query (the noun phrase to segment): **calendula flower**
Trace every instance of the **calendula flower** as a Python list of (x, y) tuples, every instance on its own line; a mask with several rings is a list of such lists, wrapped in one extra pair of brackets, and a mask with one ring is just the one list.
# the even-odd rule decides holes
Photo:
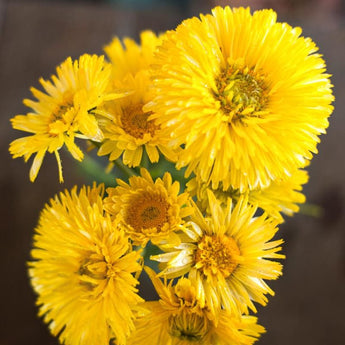
[(281, 259), (285, 256), (278, 253), (281, 249), (282, 240), (271, 241), (277, 230), (278, 221), (267, 217), (264, 213), (261, 217), (254, 217), (257, 208), (249, 204), (247, 198), (242, 196), (238, 201), (236, 205), (232, 210), (232, 200), (228, 198), (226, 207), (222, 207), (212, 192), (208, 191), (209, 207), (211, 215), (205, 219), (197, 207), (191, 217), (191, 221), (184, 226), (180, 244), (164, 253), (151, 257), (151, 259), (161, 262), (163, 270), (160, 274), (168, 278), (172, 278), (187, 274), (196, 287), (197, 297), (201, 306), (207, 306), (215, 316), (222, 309), (247, 313), (249, 308), (255, 312), (254, 301), (264, 305), (268, 302), (265, 294), (275, 294), (264, 281), (278, 278), (281, 274), (282, 267), (280, 263), (270, 259)]
[(179, 279), (175, 286), (172, 285), (172, 281), (168, 284), (155, 277), (155, 273), (147, 268), (147, 271), (155, 287), (160, 299), (159, 301), (145, 302), (145, 306), (149, 311), (149, 313), (140, 318), (136, 319), (136, 330), (129, 339), (129, 344), (138, 345), (145, 345), (149, 339), (151, 345), (186, 345), (193, 344), (208, 345), (212, 344), (223, 345), (230, 345), (234, 344), (241, 345), (253, 344), (264, 330), (262, 326), (258, 325), (256, 317), (250, 316), (242, 316), (234, 315), (225, 310), (220, 310), (219, 319), (217, 323), (206, 307), (201, 306), (197, 297), (196, 288), (192, 284), (191, 280), (184, 278)]
[[(246, 192), (248, 196), (248, 204), (256, 205), (263, 210), (270, 216), (282, 221), (283, 221), (282, 213), (291, 216), (300, 210), (298, 204), (301, 204), (305, 202), (305, 197), (302, 192), (302, 185), (306, 184), (308, 180), (308, 174), (306, 170), (296, 170), (288, 180), (272, 181), (268, 187), (264, 188), (259, 188)], [(203, 212), (210, 213), (209, 207), (209, 203), (207, 195), (207, 190), (210, 189), (219, 201), (225, 206), (229, 197), (231, 197), (236, 203), (242, 195), (239, 190), (235, 190), (231, 188), (227, 190), (220, 188), (214, 190), (199, 178), (195, 177), (187, 183), (187, 189), (191, 196), (197, 196), (197, 205)]]
[(143, 300), (138, 296), (136, 286), (138, 282), (134, 274), (140, 273), (141, 269), (139, 252), (133, 251), (128, 238), (104, 212), (102, 199), (103, 195), (103, 186), (91, 188), (82, 188), (80, 192), (75, 188), (70, 192), (66, 191), (50, 201), (50, 205), (46, 205), (41, 214), (34, 238), (34, 247), (31, 252), (33, 261), (29, 262), (29, 273), (32, 285), (38, 295), (37, 304), (39, 308), (39, 314), (49, 326), (52, 334), (59, 337), (60, 342), (67, 345), (92, 344), (109, 344), (110, 339), (116, 339), (116, 344), (125, 344), (127, 337), (134, 328), (133, 322), (134, 316), (132, 307)]
[(309, 38), (302, 37), (300, 28), (292, 28), (288, 24), (276, 22), (276, 13), (272, 10), (255, 11), (252, 16), (249, 8), (216, 7), (211, 14), (186, 20), (173, 31), (168, 32), (157, 54), (154, 82), (156, 97), (143, 110), (154, 113), (152, 117), (163, 127), (168, 127), (172, 132), (171, 144), (182, 145), (184, 149), (177, 163), (177, 167), (187, 166), (187, 177), (193, 170), (206, 184), (211, 183), (214, 190), (220, 186), (226, 190), (230, 188), (238, 189), (241, 193), (249, 189), (269, 187), (271, 181), (287, 179), (296, 169), (303, 167), (317, 150), (318, 137), (328, 126), (328, 117), (334, 108), (330, 105), (333, 100), (329, 75), (325, 73), (325, 64), (314, 42)]
[(118, 186), (114, 188), (107, 188), (108, 197), (104, 201), (105, 210), (111, 214), (134, 242), (134, 244), (145, 246), (150, 239), (155, 245), (162, 242), (173, 245), (179, 242), (179, 238), (175, 233), (179, 226), (184, 223), (183, 219), (192, 213), (192, 209), (188, 204), (189, 195), (186, 193), (179, 194), (180, 185), (177, 181), (173, 182), (170, 173), (166, 172), (162, 178), (157, 178), (154, 182), (147, 169), (141, 169), (141, 176), (134, 176), (129, 178), (129, 184), (119, 179), (117, 180)]
[(125, 98), (111, 102), (106, 105), (101, 113), (104, 119), (101, 122), (101, 126), (105, 139), (98, 151), (98, 155), (109, 155), (109, 160), (114, 161), (122, 155), (123, 164), (133, 167), (140, 165), (142, 159), (144, 148), (151, 163), (158, 162), (160, 156), (159, 151), (167, 158), (174, 162), (177, 158), (176, 153), (167, 146), (169, 139), (169, 134), (166, 130), (162, 130), (158, 124), (153, 120), (149, 120), (150, 112), (143, 112), (143, 106), (152, 99), (150, 91), (150, 78), (147, 70), (136, 73), (135, 77), (128, 75), (123, 81), (116, 84), (119, 89), (128, 89), (133, 92)]
[(57, 74), (51, 77), (52, 81), (48, 81), (41, 78), (40, 82), (46, 93), (40, 91), (35, 88), (30, 89), (37, 101), (25, 99), (24, 104), (33, 110), (25, 115), (18, 115), (11, 119), (13, 128), (33, 134), (14, 140), (10, 146), (10, 151), (14, 158), (23, 157), (27, 162), (34, 153), (35, 157), (30, 172), (30, 180), (34, 182), (36, 178), (46, 152), (55, 154), (58, 165), (60, 182), (63, 181), (61, 161), (58, 150), (65, 145), (74, 158), (80, 161), (83, 159), (83, 153), (75, 143), (75, 137), (97, 141), (102, 141), (103, 136), (96, 119), (91, 110), (98, 106), (104, 101), (122, 96), (108, 93), (107, 92), (111, 70), (111, 66), (105, 63), (103, 56), (85, 54), (75, 61), (68, 57), (56, 70)]

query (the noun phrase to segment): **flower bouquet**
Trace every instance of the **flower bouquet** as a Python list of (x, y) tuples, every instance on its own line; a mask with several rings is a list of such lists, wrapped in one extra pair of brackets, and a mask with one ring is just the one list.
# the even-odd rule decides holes
[[(34, 155), (29, 180), (35, 181), (46, 153), (55, 153), (60, 180), (64, 182), (59, 150), (65, 147), (78, 162), (85, 160), (87, 152), (92, 151), (107, 161), (105, 169), (113, 181), (112, 185), (100, 183), (64, 191), (50, 200), (42, 211), (35, 232), (28, 272), (36, 294), (40, 315), (60, 342), (67, 345), (124, 344), (186, 345), (191, 344), (245, 345), (254, 343), (265, 330), (257, 323), (256, 304), (266, 305), (273, 292), (267, 283), (282, 275), (282, 240), (277, 237), (278, 226), (284, 221), (283, 215), (292, 215), (305, 200), (301, 189), (308, 179), (306, 168), (316, 152), (320, 134), (325, 133), (333, 106), (332, 85), (317, 47), (311, 39), (301, 36), (301, 29), (278, 22), (274, 10), (262, 10), (251, 13), (249, 8), (215, 7), (211, 13), (183, 21), (176, 29), (157, 35), (150, 31), (141, 32), (139, 44), (129, 38), (116, 38), (104, 48), (107, 57), (84, 54), (76, 60), (67, 57), (50, 80), (39, 79), (44, 91), (31, 88), (35, 100), (24, 99), (31, 112), (11, 118), (13, 128), (31, 133), (10, 143), (10, 151), (14, 158), (23, 157), (26, 162)], [(140, 274), (147, 274), (158, 296), (154, 301), (143, 300)], [(88, 145), (78, 146), (76, 140), (83, 141)]]

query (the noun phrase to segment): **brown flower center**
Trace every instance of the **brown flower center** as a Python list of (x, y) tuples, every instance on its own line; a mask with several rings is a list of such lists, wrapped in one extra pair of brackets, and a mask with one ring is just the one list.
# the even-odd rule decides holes
[(161, 195), (149, 194), (142, 194), (132, 201), (131, 206), (127, 210), (125, 217), (125, 221), (136, 230), (150, 229), (155, 228), (159, 231), (168, 220), (168, 215), (169, 205), (165, 199)]
[(149, 134), (153, 137), (156, 131), (159, 127), (152, 120), (148, 120), (148, 118), (151, 114), (151, 112), (143, 112), (142, 108), (143, 104), (138, 104), (136, 105), (128, 106), (122, 110), (121, 121), (124, 131), (130, 135), (136, 138), (142, 139), (145, 134)]

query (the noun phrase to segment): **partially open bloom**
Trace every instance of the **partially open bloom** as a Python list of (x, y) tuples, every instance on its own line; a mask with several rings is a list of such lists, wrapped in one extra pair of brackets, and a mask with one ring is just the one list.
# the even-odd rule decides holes
[(138, 282), (134, 274), (140, 273), (141, 269), (139, 252), (132, 251), (128, 238), (123, 231), (112, 222), (109, 215), (104, 214), (102, 198), (104, 186), (89, 188), (83, 187), (78, 194), (75, 187), (70, 193), (66, 191), (50, 201), (50, 205), (46, 205), (41, 214), (34, 238), (34, 247), (31, 252), (33, 261), (29, 262), (29, 272), (34, 290), (38, 295), (37, 304), (39, 308), (39, 315), (44, 317), (44, 321), (48, 323), (53, 335), (59, 335), (59, 340), (66, 345), (80, 345), (109, 344), (111, 339), (116, 339), (117, 344), (124, 344), (133, 327), (134, 314), (131, 308), (143, 300), (138, 296), (136, 286)]
[(134, 76), (141, 71), (149, 69), (152, 63), (154, 54), (157, 48), (162, 42), (162, 35), (158, 36), (153, 32), (149, 30), (146, 30), (140, 33), (140, 44), (136, 43), (133, 39), (127, 37), (122, 41), (116, 36), (111, 42), (111, 43), (105, 46), (104, 50), (112, 65), (112, 79), (115, 83), (119, 80), (123, 80), (126, 76), (130, 75)]
[(141, 169), (141, 176), (134, 176), (129, 179), (129, 185), (118, 178), (118, 187), (107, 189), (108, 196), (104, 201), (105, 210), (111, 214), (119, 225), (124, 229), (135, 244), (139, 244), (143, 246), (150, 240), (155, 244), (162, 242), (173, 245), (179, 242), (179, 238), (175, 233), (178, 229), (180, 225), (184, 223), (183, 219), (192, 213), (192, 208), (188, 205), (189, 193), (183, 193), (179, 194), (180, 185), (177, 181), (173, 182), (170, 173), (165, 173), (162, 180), (159, 178), (154, 181), (146, 169)]
[(299, 207), (298, 204), (303, 204), (306, 200), (305, 196), (302, 192), (302, 186), (308, 182), (308, 174), (306, 170), (299, 169), (292, 173), (290, 178), (282, 180), (274, 181), (267, 187), (262, 189), (255, 189), (249, 192), (249, 202), (256, 205), (264, 210), (269, 215), (282, 220), (281, 213), (285, 214), (290, 216), (299, 211)]
[(56, 70), (58, 74), (51, 77), (52, 81), (47, 81), (41, 78), (40, 82), (46, 93), (40, 91), (34, 88), (30, 89), (37, 101), (25, 99), (24, 104), (33, 110), (26, 115), (17, 115), (11, 121), (14, 128), (20, 130), (31, 133), (31, 135), (14, 140), (10, 146), (10, 151), (14, 158), (23, 156), (26, 162), (34, 154), (36, 154), (30, 171), (30, 180), (34, 182), (36, 178), (46, 152), (54, 153), (58, 162), (60, 183), (63, 181), (61, 161), (58, 150), (65, 145), (74, 158), (80, 161), (83, 157), (83, 153), (75, 143), (75, 137), (100, 141), (104, 138), (99, 128), (97, 120), (91, 112), (92, 109), (100, 105), (103, 101), (117, 97), (122, 95), (107, 94), (107, 90), (111, 69), (110, 65), (106, 64), (103, 57), (85, 54), (75, 61), (70, 58), (66, 59)]
[(328, 117), (334, 108), (330, 105), (333, 100), (329, 75), (325, 73), (325, 64), (314, 42), (309, 38), (301, 37), (301, 28), (291, 28), (288, 24), (276, 22), (276, 13), (272, 10), (255, 11), (252, 16), (249, 8), (224, 8), (216, 7), (211, 14), (185, 20), (176, 30), (168, 32), (157, 54), (154, 84), (157, 96), (143, 109), (154, 113), (152, 117), (163, 127), (168, 127), (172, 132), (171, 145), (180, 145), (184, 148), (177, 162), (178, 167), (187, 166), (187, 175), (194, 171), (206, 183), (212, 183), (212, 188), (217, 189), (221, 183), (224, 189), (233, 188), (244, 192), (251, 189), (268, 187), (272, 180), (285, 180), (297, 169), (303, 167), (317, 150), (318, 137), (328, 127)]
[(250, 316), (240, 316), (231, 313), (225, 310), (220, 310), (219, 319), (217, 323), (208, 310), (207, 306), (201, 306), (198, 300), (195, 287), (189, 279), (181, 278), (173, 287), (172, 282), (163, 284), (161, 280), (157, 278), (152, 270), (147, 269), (151, 279), (160, 298), (160, 301), (145, 302), (145, 308), (149, 310), (149, 313), (140, 318), (136, 318), (136, 330), (129, 339), (129, 344), (138, 345), (144, 345), (148, 343), (155, 345), (190, 345), (194, 344), (205, 345), (217, 344), (218, 345), (246, 345), (253, 344), (264, 330), (264, 328), (256, 323), (256, 317)]
[[(302, 192), (302, 186), (308, 182), (308, 174), (306, 170), (301, 170), (299, 169), (287, 180), (272, 181), (268, 187), (264, 188), (258, 188), (245, 192), (248, 196), (248, 203), (255, 205), (265, 211), (268, 215), (277, 219), (283, 221), (282, 213), (290, 216), (299, 211), (299, 206), (297, 205), (305, 202), (305, 197)], [(199, 178), (195, 177), (187, 183), (187, 189), (190, 194), (197, 197), (197, 205), (203, 212), (210, 213), (207, 192), (208, 188), (212, 191), (218, 200), (225, 206), (229, 197), (231, 197), (236, 203), (242, 195), (238, 189), (237, 190), (230, 188), (228, 190), (224, 190), (221, 188), (214, 190)]]
[(247, 198), (241, 197), (232, 210), (232, 201), (229, 197), (224, 209), (209, 190), (208, 196), (211, 215), (204, 218), (197, 207), (191, 217), (191, 221), (184, 226), (181, 238), (181, 244), (165, 253), (150, 257), (162, 263), (162, 270), (160, 274), (168, 278), (172, 278), (187, 274), (196, 287), (197, 297), (201, 306), (207, 305), (214, 315), (221, 309), (248, 313), (248, 308), (256, 312), (253, 300), (263, 305), (267, 303), (266, 293), (275, 294), (264, 281), (278, 278), (281, 274), (282, 267), (280, 263), (270, 259), (280, 259), (285, 257), (280, 253), (282, 240), (270, 241), (277, 231), (278, 221), (270, 218), (265, 215), (254, 217), (257, 208), (249, 204)]
[(143, 110), (143, 106), (148, 102), (152, 100), (150, 70), (149, 69), (152, 62), (155, 50), (162, 40), (162, 36), (156, 36), (152, 31), (145, 31), (140, 34), (142, 44), (138, 45), (134, 40), (127, 38), (124, 39), (124, 46), (117, 37), (109, 45), (104, 48), (112, 64), (112, 82), (115, 89), (129, 90), (130, 94), (121, 100), (108, 103), (100, 113), (105, 117), (101, 124), (105, 139), (98, 152), (99, 155), (109, 155), (109, 160), (114, 161), (122, 155), (123, 163), (131, 167), (137, 167), (141, 162), (144, 150), (145, 149), (149, 159), (153, 163), (158, 161), (160, 151), (168, 159), (172, 161), (176, 161), (177, 157), (175, 152), (167, 145), (171, 134), (167, 131), (162, 129), (155, 121), (149, 118), (152, 112), (147, 112)]

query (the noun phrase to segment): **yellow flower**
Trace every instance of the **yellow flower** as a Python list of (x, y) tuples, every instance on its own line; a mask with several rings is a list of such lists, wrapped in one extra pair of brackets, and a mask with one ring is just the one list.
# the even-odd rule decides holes
[(136, 318), (136, 330), (129, 339), (129, 344), (138, 345), (145, 345), (148, 341), (153, 345), (186, 345), (193, 344), (208, 345), (212, 344), (223, 345), (228, 345), (232, 344), (241, 345), (246, 345), (253, 344), (264, 330), (264, 328), (256, 323), (257, 318), (252, 316), (242, 316), (234, 315), (225, 310), (220, 310), (219, 319), (217, 323), (207, 308), (201, 306), (196, 295), (196, 290), (189, 279), (181, 278), (173, 287), (172, 282), (163, 284), (160, 279), (156, 278), (154, 272), (147, 268), (147, 271), (155, 287), (160, 298), (160, 301), (145, 302), (145, 306), (149, 311), (149, 313), (140, 318)]
[(111, 102), (105, 105), (104, 109), (101, 113), (104, 119), (100, 123), (105, 139), (98, 151), (98, 155), (109, 155), (109, 160), (113, 161), (120, 157), (123, 152), (123, 164), (133, 167), (140, 165), (142, 158), (144, 147), (151, 163), (159, 161), (159, 150), (167, 158), (172, 161), (177, 161), (176, 153), (167, 146), (169, 139), (169, 132), (162, 130), (158, 124), (153, 120), (149, 120), (150, 112), (144, 112), (142, 109), (145, 103), (152, 99), (149, 89), (150, 85), (150, 79), (147, 71), (140, 71), (134, 77), (129, 75), (123, 81), (116, 84), (118, 88), (132, 90), (132, 94), (122, 99)]
[(85, 54), (73, 62), (71, 58), (67, 58), (56, 70), (58, 75), (52, 75), (52, 81), (47, 81), (41, 78), (40, 82), (46, 93), (40, 91), (34, 88), (30, 89), (37, 101), (25, 99), (24, 104), (33, 110), (26, 115), (18, 115), (11, 119), (13, 128), (31, 133), (31, 135), (14, 140), (10, 146), (10, 151), (14, 158), (23, 156), (26, 162), (34, 154), (36, 154), (30, 172), (30, 180), (34, 182), (36, 178), (46, 152), (55, 153), (58, 164), (60, 182), (63, 181), (61, 161), (58, 151), (64, 144), (76, 160), (83, 160), (83, 153), (74, 141), (76, 137), (101, 141), (103, 137), (95, 117), (90, 111), (101, 104), (105, 100), (111, 99), (118, 96), (106, 94), (111, 71), (110, 65), (106, 64), (103, 57)]
[(104, 47), (104, 49), (112, 64), (112, 76), (113, 80), (121, 80), (129, 74), (134, 76), (137, 73), (142, 70), (148, 70), (152, 62), (155, 51), (158, 45), (160, 45), (162, 41), (162, 36), (156, 36), (151, 30), (146, 30), (140, 33), (140, 45), (130, 38), (123, 38), (123, 44), (118, 37), (115, 37), (110, 44)]
[(271, 216), (282, 220), (280, 213), (283, 213), (290, 216), (299, 211), (299, 206), (296, 204), (303, 204), (306, 200), (305, 196), (301, 193), (303, 185), (307, 183), (309, 178), (306, 170), (301, 170), (301, 169), (294, 172), (290, 178), (282, 181), (273, 181), (268, 187), (261, 190), (257, 189), (249, 192), (249, 202), (257, 205)]
[(140, 254), (132, 250), (127, 236), (111, 221), (110, 216), (104, 214), (102, 198), (104, 187), (95, 185), (92, 189), (83, 187), (78, 194), (76, 187), (70, 192), (66, 191), (50, 201), (50, 205), (46, 205), (41, 214), (34, 238), (34, 247), (31, 252), (33, 261), (29, 262), (29, 273), (32, 285), (38, 296), (39, 314), (49, 326), (53, 335), (59, 335), (60, 342), (68, 345), (91, 344), (109, 344), (110, 340), (115, 338), (118, 344), (124, 344), (128, 335), (134, 329), (133, 322), (134, 316), (132, 307), (143, 300), (137, 295), (136, 285), (139, 283), (133, 275), (141, 272)]
[[(304, 170), (296, 170), (288, 180), (272, 181), (268, 187), (264, 188), (258, 188), (247, 192), (248, 196), (248, 204), (256, 205), (263, 210), (270, 216), (276, 218), (282, 222), (283, 220), (281, 213), (291, 216), (300, 209), (297, 204), (301, 204), (305, 202), (305, 197), (302, 193), (302, 185), (306, 184), (308, 180), (308, 173)], [(201, 181), (200, 178), (195, 177), (187, 183), (187, 189), (191, 196), (196, 196), (198, 207), (204, 212), (210, 213), (207, 193), (207, 189), (210, 189), (215, 195), (218, 200), (225, 206), (229, 197), (230, 197), (237, 202), (242, 194), (237, 190), (231, 189), (223, 191), (221, 187), (215, 190)]]
[(205, 218), (196, 207), (190, 221), (182, 229), (181, 244), (165, 253), (151, 257), (151, 259), (161, 262), (163, 270), (160, 274), (168, 278), (172, 278), (187, 274), (196, 286), (198, 298), (201, 306), (207, 305), (215, 316), (221, 308), (232, 311), (236, 310), (247, 313), (249, 308), (256, 311), (253, 301), (264, 305), (268, 302), (265, 294), (275, 294), (264, 281), (278, 278), (281, 274), (282, 267), (280, 263), (269, 259), (280, 259), (285, 257), (278, 253), (281, 249), (282, 240), (270, 241), (276, 233), (278, 221), (270, 218), (265, 215), (254, 217), (257, 208), (247, 203), (247, 198), (241, 197), (232, 210), (232, 200), (228, 198), (226, 207), (224, 209), (212, 193), (208, 190), (209, 208), (211, 212), (210, 217)]
[(187, 176), (194, 170), (206, 184), (212, 182), (212, 188), (216, 190), (221, 182), (224, 189), (233, 188), (243, 192), (250, 189), (267, 187), (274, 180), (287, 179), (293, 171), (304, 166), (317, 150), (318, 137), (328, 126), (328, 117), (334, 109), (330, 104), (333, 100), (329, 75), (325, 73), (325, 64), (314, 42), (309, 38), (301, 37), (301, 28), (291, 28), (287, 23), (276, 23), (276, 13), (272, 10), (255, 11), (252, 16), (249, 9), (242, 8), (216, 7), (211, 14), (186, 20), (174, 31), (166, 33), (162, 46), (158, 49), (154, 82), (156, 97), (143, 109), (155, 113), (152, 117), (163, 127), (169, 127), (172, 132), (172, 143), (183, 145), (184, 149), (178, 160), (177, 167), (187, 166)]
[(192, 212), (192, 208), (187, 205), (189, 197), (187, 193), (178, 194), (180, 186), (177, 181), (173, 182), (171, 176), (167, 171), (164, 175), (162, 180), (159, 178), (154, 182), (147, 169), (141, 169), (141, 176), (134, 176), (129, 179), (129, 185), (119, 179), (117, 180), (118, 186), (114, 188), (107, 188), (108, 197), (104, 201), (105, 210), (111, 214), (134, 242), (143, 246), (150, 240), (155, 244), (162, 242), (173, 245), (177, 243), (179, 239), (175, 232), (183, 222), (183, 218), (189, 216)]
[(158, 37), (152, 31), (145, 31), (140, 34), (141, 40), (140, 46), (130, 38), (124, 38), (124, 46), (117, 37), (109, 45), (104, 48), (112, 64), (112, 83), (114, 88), (125, 90), (129, 93), (128, 97), (121, 100), (107, 103), (103, 109), (98, 111), (104, 118), (101, 127), (104, 132), (105, 139), (98, 151), (98, 155), (108, 155), (111, 162), (123, 155), (122, 159), (124, 164), (133, 167), (139, 166), (142, 159), (144, 147), (151, 163), (159, 161), (159, 151), (165, 155), (170, 161), (176, 161), (177, 157), (176, 154), (167, 144), (170, 138), (170, 132), (161, 129), (160, 125), (156, 124), (154, 120), (149, 120), (149, 116), (153, 113), (143, 111), (143, 106), (148, 102), (152, 100), (150, 71), (149, 69), (152, 62), (155, 50), (162, 40), (162, 36)]

